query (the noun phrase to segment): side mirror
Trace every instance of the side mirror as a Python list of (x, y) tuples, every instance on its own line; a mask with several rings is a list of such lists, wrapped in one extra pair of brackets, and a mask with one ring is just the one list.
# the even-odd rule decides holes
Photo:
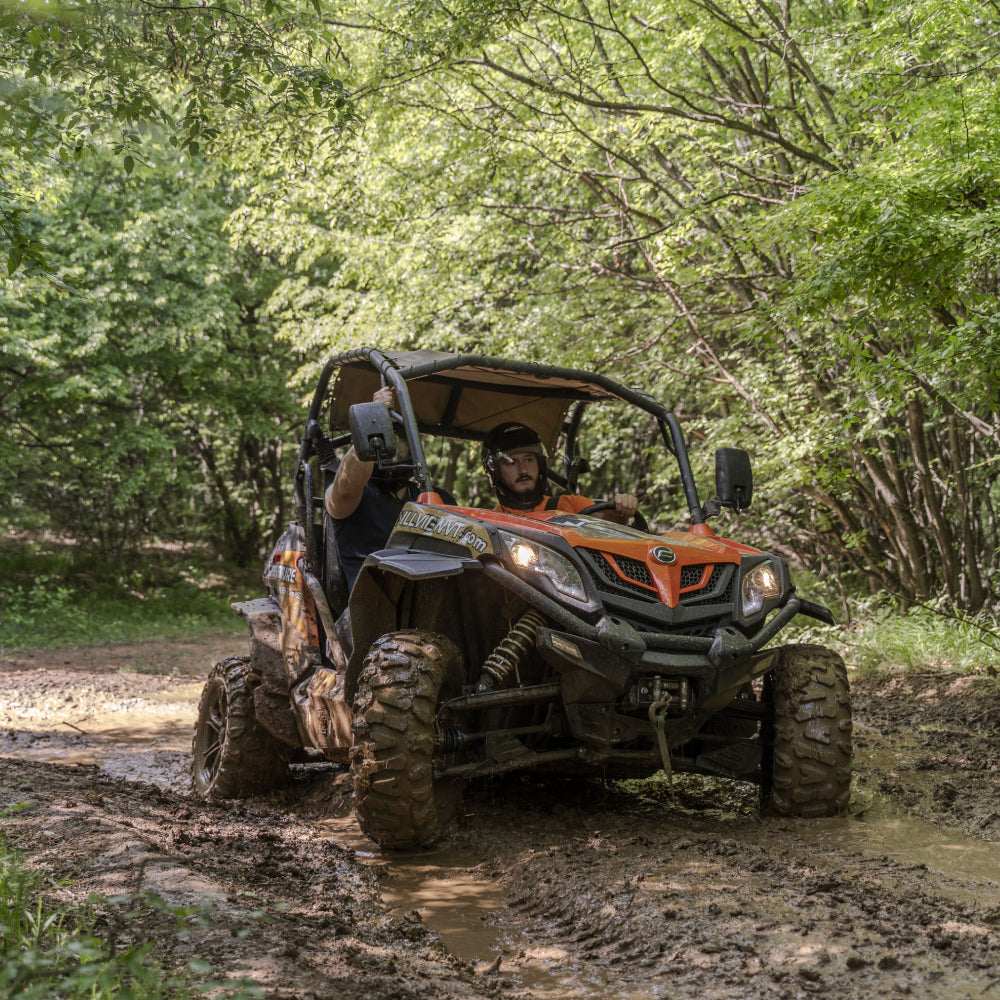
[(352, 444), (359, 459), (363, 461), (380, 463), (393, 458), (396, 451), (396, 442), (389, 408), (381, 403), (372, 402), (356, 404), (350, 407), (348, 414)]
[(748, 453), (742, 449), (728, 448), (718, 448), (715, 454), (716, 467), (715, 472), (717, 500), (721, 506), (734, 508), (737, 512), (750, 507), (753, 494), (753, 477), (751, 463)]

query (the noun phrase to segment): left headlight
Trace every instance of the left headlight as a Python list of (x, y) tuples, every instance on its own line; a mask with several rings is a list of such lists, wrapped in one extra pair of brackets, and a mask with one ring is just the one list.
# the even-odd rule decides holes
[(780, 597), (781, 593), (781, 581), (775, 566), (768, 562), (755, 566), (743, 576), (740, 589), (741, 603), (741, 612), (744, 617), (749, 617), (762, 610), (765, 600)]
[(499, 534), (514, 564), (520, 569), (536, 573), (546, 578), (558, 592), (579, 602), (586, 603), (588, 598), (582, 578), (571, 562), (553, 549), (521, 537), (500, 530)]

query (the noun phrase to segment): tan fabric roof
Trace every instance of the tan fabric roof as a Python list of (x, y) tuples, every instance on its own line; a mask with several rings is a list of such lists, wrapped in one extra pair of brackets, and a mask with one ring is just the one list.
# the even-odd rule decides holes
[[(548, 374), (543, 366), (533, 366), (476, 357), (475, 362), (452, 368), (456, 355), (427, 351), (401, 353), (383, 352), (396, 366), (407, 383), (412, 404), (419, 423), (425, 430), (459, 437), (480, 438), (499, 422), (516, 421), (534, 429), (549, 449), (554, 447), (569, 409), (577, 400), (616, 399), (613, 392), (586, 379)], [(330, 414), (330, 426), (338, 431), (348, 428), (348, 408), (355, 403), (370, 401), (381, 384), (380, 374), (367, 359), (346, 362), (335, 375), (330, 388), (333, 404)], [(529, 370), (505, 370), (504, 364)]]

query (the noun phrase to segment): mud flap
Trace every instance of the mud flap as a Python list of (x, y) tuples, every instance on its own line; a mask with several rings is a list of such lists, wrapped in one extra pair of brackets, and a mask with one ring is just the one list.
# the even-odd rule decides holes
[(276, 694), (260, 686), (253, 693), (254, 715), (258, 722), (280, 741), (296, 748), (303, 746), (302, 737), (294, 714), (289, 707), (289, 699), (287, 694)]
[(352, 737), (351, 727), (353, 715), (344, 698), (344, 678), (342, 673), (320, 666), (293, 689), (292, 696), (296, 716), (309, 737), (309, 745), (321, 750), (329, 760), (339, 763), (348, 763)]
[(258, 722), (280, 741), (296, 748), (302, 746), (302, 738), (289, 702), (288, 681), (283, 658), (282, 643), (283, 628), (280, 607), (271, 597), (233, 604), (233, 607), (247, 623), (250, 634), (250, 662), (253, 670), (262, 680), (253, 692), (254, 713)]
[(291, 698), (291, 708), (304, 746), (320, 749), (334, 760), (344, 760), (351, 743), (350, 710), (343, 700), (343, 675), (323, 666), (319, 643), (320, 639), (315, 602), (300, 565), (305, 552), (305, 535), (302, 527), (294, 521), (276, 543), (264, 574), (265, 582), (275, 595), (281, 617), (281, 654)]

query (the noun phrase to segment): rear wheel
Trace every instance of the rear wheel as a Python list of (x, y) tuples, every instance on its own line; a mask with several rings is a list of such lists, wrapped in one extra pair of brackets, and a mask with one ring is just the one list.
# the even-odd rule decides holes
[(435, 782), (433, 775), (434, 723), (440, 693), (459, 668), (459, 651), (448, 638), (421, 630), (385, 634), (372, 645), (361, 669), (354, 705), (353, 742), (351, 758), (357, 816), (364, 832), (386, 848), (425, 847), (439, 838), (451, 819), (462, 787), (449, 783)]
[(846, 809), (850, 796), (852, 749), (851, 699), (845, 664), (840, 656), (824, 647), (809, 645), (783, 647), (773, 672), (765, 679), (764, 697), (772, 709), (772, 720), (767, 723), (762, 734), (763, 756), (762, 807), (765, 812), (784, 816), (819, 817), (836, 815)]
[(287, 779), (292, 748), (278, 740), (256, 721), (252, 693), (260, 682), (247, 657), (231, 657), (214, 664), (201, 696), (192, 748), (192, 781), (195, 792), (205, 798), (238, 798), (275, 788)]

